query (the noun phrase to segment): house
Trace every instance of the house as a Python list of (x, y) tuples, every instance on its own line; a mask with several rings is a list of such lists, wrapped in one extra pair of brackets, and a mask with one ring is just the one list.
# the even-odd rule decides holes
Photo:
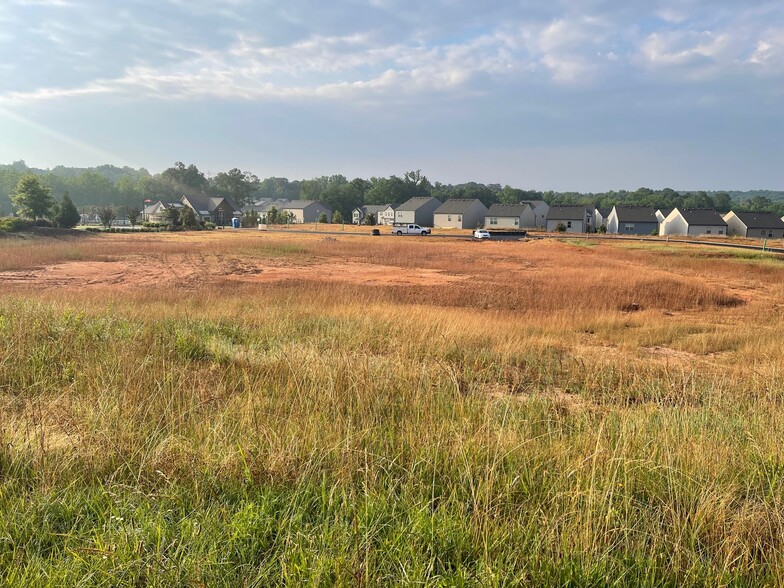
[(521, 226), (533, 228), (545, 228), (549, 210), (549, 206), (546, 202), (539, 200), (521, 202), (521, 204), (529, 204), (534, 212), (534, 220), (533, 224), (525, 224)]
[(291, 222), (297, 224), (318, 222), (321, 215), (325, 214), (328, 221), (332, 220), (332, 209), (322, 203), (311, 200), (293, 200), (281, 207), (281, 211), (293, 214)]
[(557, 231), (561, 225), (565, 228), (565, 232), (574, 233), (585, 233), (593, 231), (593, 207), (579, 206), (551, 206), (548, 212), (546, 227), (547, 231)]
[(352, 212), (352, 223), (356, 225), (365, 224), (367, 217), (372, 214), (375, 219), (375, 224), (380, 224), (379, 219), (380, 213), (384, 211), (390, 204), (385, 204), (383, 205), (366, 205), (355, 208)]
[(660, 225), (668, 215), (672, 212), (673, 208), (661, 208), (657, 210), (656, 211), (656, 216), (659, 223)]
[(488, 210), (480, 200), (476, 199), (449, 199), (435, 210), (433, 216), (433, 226), (439, 228), (473, 229), (483, 226), (485, 217)]
[(607, 233), (614, 234), (649, 235), (654, 234), (658, 234), (659, 228), (659, 222), (656, 215), (656, 211), (653, 207), (631, 206), (614, 206), (608, 216), (606, 221)]
[(142, 212), (142, 222), (163, 223), (169, 223), (170, 219), (167, 212), (171, 209), (181, 210), (184, 205), (180, 202), (167, 202), (165, 203), (159, 200), (153, 203), (145, 205)]
[(534, 210), (529, 202), (513, 205), (503, 204), (493, 204), (487, 212), (484, 224), (485, 228), (500, 229), (520, 229), (526, 227), (532, 227), (536, 226), (536, 216)]
[(395, 214), (396, 206), (390, 204), (380, 212), (379, 212), (377, 220), (377, 224), (382, 225), (392, 225), (395, 220)]
[(180, 200), (181, 204), (190, 208), (194, 211), (197, 220), (212, 222), (220, 226), (225, 226), (230, 224), (232, 219), (236, 214), (240, 214), (240, 208), (236, 205), (227, 197), (210, 197), (202, 195), (183, 195)]
[(290, 201), (286, 199), (278, 199), (264, 198), (242, 208), (242, 214), (252, 213), (256, 213), (259, 223), (265, 224), (267, 221), (267, 214), (273, 207), (278, 211), (282, 210)]
[(674, 208), (659, 226), (659, 235), (664, 236), (676, 235), (685, 236), (722, 235), (727, 235), (727, 224), (718, 212), (712, 209), (684, 209)]
[(437, 199), (433, 197), (415, 197), (406, 201), (395, 209), (394, 223), (412, 223), (430, 227), (433, 226), (433, 217), (435, 210), (443, 204)]
[(722, 217), (727, 224), (728, 228), (727, 234), (731, 236), (738, 236), (754, 238), (784, 238), (784, 221), (774, 213), (766, 212), (737, 212), (731, 211)]
[(598, 208), (598, 207), (594, 209), (594, 227), (598, 230), (602, 226), (607, 227), (607, 223), (609, 215), (612, 211), (612, 208), (604, 208), (606, 207)]

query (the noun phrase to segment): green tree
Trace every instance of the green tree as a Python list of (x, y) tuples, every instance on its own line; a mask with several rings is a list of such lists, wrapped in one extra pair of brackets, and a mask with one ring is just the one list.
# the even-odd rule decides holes
[(42, 185), (38, 177), (32, 174), (24, 174), (20, 179), (13, 194), (11, 196), (11, 200), (18, 211), (21, 215), (35, 220), (41, 217), (47, 217), (51, 215), (55, 205), (50, 189)]
[(317, 222), (320, 223), (326, 223), (329, 221), (325, 212), (322, 212), (319, 216)]
[(65, 228), (72, 228), (76, 226), (81, 219), (81, 217), (76, 207), (71, 200), (68, 192), (66, 191), (62, 197), (55, 220), (60, 227)]
[(181, 226), (182, 222), (180, 212), (177, 208), (171, 207), (166, 209), (165, 216), (166, 220), (168, 220), (169, 224), (173, 226)]
[(127, 216), (130, 224), (133, 228), (137, 225), (142, 213), (141, 209), (134, 207), (130, 207), (127, 211)]
[(335, 224), (339, 224), (343, 223), (343, 216), (339, 210), (335, 210), (332, 216), (332, 223)]
[(212, 181), (214, 189), (222, 194), (230, 197), (240, 206), (251, 204), (254, 199), (253, 194), (259, 187), (260, 182), (258, 177), (250, 172), (243, 172), (235, 167), (228, 172), (219, 172)]
[(252, 228), (256, 227), (259, 223), (259, 216), (258, 212), (254, 211), (249, 211), (242, 214), (241, 226), (245, 228)]
[(208, 181), (204, 175), (195, 165), (191, 164), (187, 166), (181, 162), (177, 161), (172, 167), (165, 170), (160, 175), (160, 179), (163, 183), (165, 187), (165, 191), (168, 197), (173, 197), (188, 192), (206, 193), (208, 188)]
[(110, 228), (112, 224), (116, 218), (116, 213), (113, 207), (103, 207), (96, 210), (101, 223), (105, 228)]
[(267, 224), (276, 224), (278, 220), (279, 215), (279, 211), (273, 206), (267, 211), (266, 220)]
[(377, 218), (375, 213), (370, 213), (366, 216), (365, 220), (365, 224), (369, 226), (375, 226), (377, 223)]
[(184, 206), (180, 211), (180, 219), (182, 225), (188, 228), (196, 228), (199, 224), (195, 214), (194, 210), (188, 206)]

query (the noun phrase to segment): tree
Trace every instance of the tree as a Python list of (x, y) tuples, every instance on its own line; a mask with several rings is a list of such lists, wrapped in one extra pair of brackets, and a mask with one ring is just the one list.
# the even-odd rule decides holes
[(199, 224), (195, 214), (194, 210), (188, 206), (184, 206), (180, 211), (180, 219), (182, 225), (188, 228), (196, 228)]
[(340, 211), (339, 210), (335, 210), (332, 216), (332, 223), (335, 224), (339, 224), (343, 223), (343, 217)]
[(273, 206), (267, 211), (266, 220), (267, 224), (276, 224), (278, 220), (279, 213), (277, 209)]
[(228, 172), (221, 172), (216, 175), (212, 182), (215, 189), (222, 193), (229, 196), (240, 206), (251, 204), (254, 199), (253, 194), (259, 187), (260, 183), (259, 178), (250, 172), (243, 172), (235, 167)]
[(182, 222), (180, 212), (176, 207), (171, 207), (166, 209), (165, 216), (171, 226), (181, 226)]
[(71, 200), (68, 192), (66, 191), (63, 195), (55, 220), (60, 228), (72, 228), (76, 226), (81, 219), (81, 215), (79, 214), (78, 210)]
[(260, 221), (258, 212), (254, 211), (249, 211), (242, 214), (241, 226), (245, 228), (253, 228), (257, 226)]
[(21, 215), (35, 220), (41, 217), (46, 217), (50, 216), (55, 205), (50, 189), (42, 185), (38, 177), (32, 174), (24, 174), (20, 179), (13, 194), (11, 196), (11, 200)]
[(127, 215), (131, 226), (135, 227), (138, 222), (141, 215), (141, 209), (134, 207), (130, 207), (127, 211)]
[(195, 165), (191, 164), (186, 167), (183, 163), (178, 161), (172, 167), (165, 170), (160, 174), (160, 178), (167, 188), (166, 192), (169, 197), (188, 192), (207, 193), (208, 181), (204, 175)]
[(96, 210), (101, 223), (105, 228), (110, 228), (113, 222), (116, 218), (116, 214), (115, 210), (111, 207), (103, 207)]
[(320, 223), (326, 223), (329, 221), (325, 212), (322, 212), (319, 216), (317, 222)]
[(375, 226), (377, 223), (377, 218), (375, 213), (370, 213), (366, 216), (365, 220), (365, 224), (369, 226)]

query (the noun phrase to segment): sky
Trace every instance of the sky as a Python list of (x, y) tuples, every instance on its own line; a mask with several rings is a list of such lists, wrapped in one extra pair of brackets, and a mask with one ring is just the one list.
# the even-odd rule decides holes
[(592, 191), (670, 187), (676, 189), (784, 189), (784, 2), (778, 0), (335, 0), (0, 0), (0, 163), (22, 159), (34, 167), (111, 165), (143, 167), (156, 174), (179, 160), (213, 174), (236, 167), (259, 175), (301, 179), (339, 173), (351, 177), (389, 176), (419, 169), (432, 181), (500, 183), (527, 189)]

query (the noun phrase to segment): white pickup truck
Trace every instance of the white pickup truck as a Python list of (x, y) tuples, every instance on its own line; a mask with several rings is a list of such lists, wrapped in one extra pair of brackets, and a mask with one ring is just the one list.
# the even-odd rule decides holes
[(391, 233), (395, 235), (431, 235), (431, 229), (427, 227), (422, 227), (416, 224), (394, 224), (392, 227)]

